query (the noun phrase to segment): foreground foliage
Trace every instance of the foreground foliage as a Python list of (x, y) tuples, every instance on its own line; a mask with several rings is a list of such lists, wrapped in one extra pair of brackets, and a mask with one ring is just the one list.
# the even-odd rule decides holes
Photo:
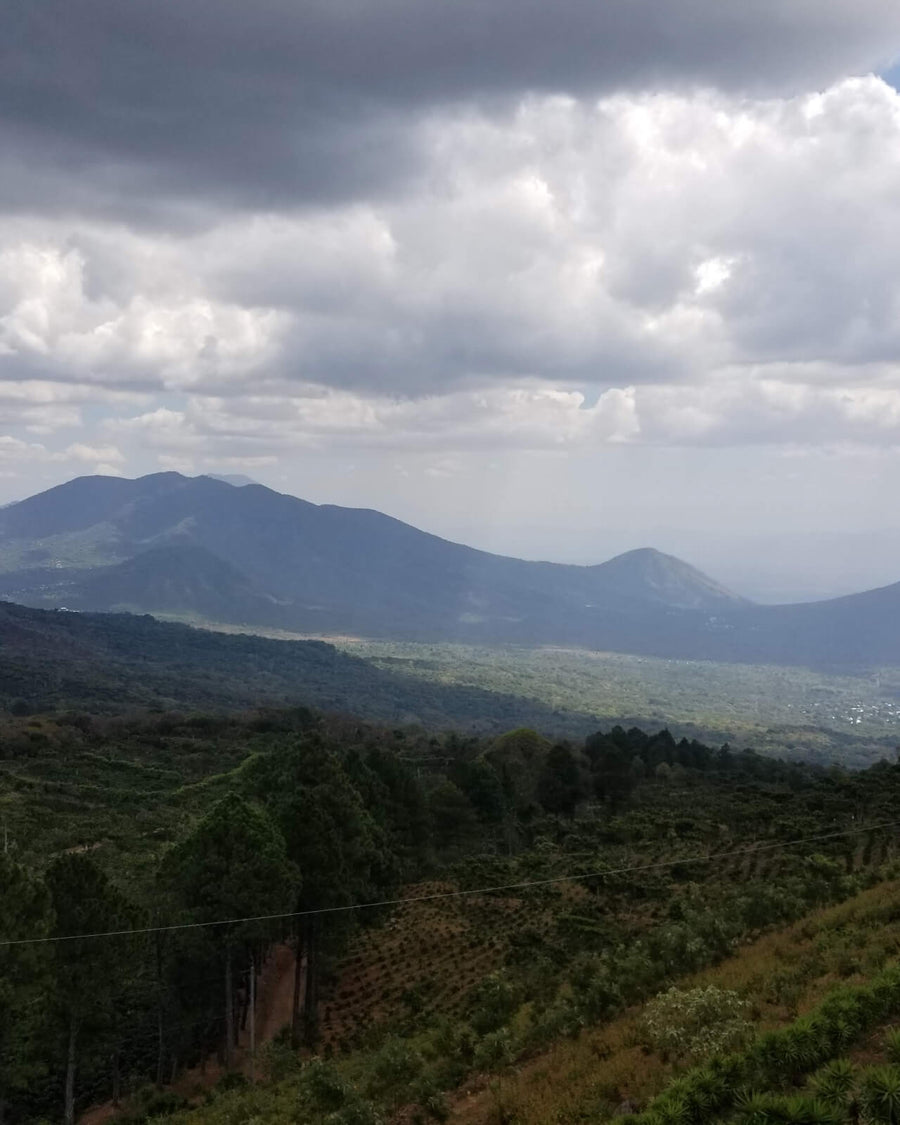
[[(522, 728), (492, 739), (429, 736), (293, 711), (225, 718), (171, 715), (149, 720), (74, 719), (70, 726), (29, 720), (7, 761), (1, 795), (13, 833), (3, 886), (28, 889), (18, 932), (56, 934), (66, 942), (8, 951), (10, 983), (0, 1004), (41, 997), (33, 1023), (13, 1021), (6, 1112), (13, 1122), (73, 1114), (91, 1102), (128, 1096), (132, 1121), (175, 1107), (141, 1092), (150, 1082), (162, 1086), (216, 1059), (239, 1085), (249, 1062), (248, 1031), (261, 966), (274, 949), (297, 950), (292, 1025), (254, 1061), (276, 1084), (217, 1094), (208, 1120), (294, 1120), (370, 1121), (412, 1105), (420, 1117), (450, 1113), (452, 1092), (473, 1073), (497, 1071), (561, 1038), (573, 1041), (689, 975), (726, 960), (762, 932), (854, 895), (892, 873), (900, 767), (885, 763), (858, 773), (787, 763), (637, 729), (596, 732), (582, 742), (555, 742)], [(744, 1038), (747, 996), (739, 990), (679, 987), (666, 1017), (643, 1024), (646, 1048), (684, 1062)], [(839, 944), (824, 955), (830, 966), (858, 968), (853, 946)], [(795, 1003), (803, 980), (773, 977), (780, 1005)], [(142, 931), (113, 938), (83, 936), (120, 929)], [(397, 898), (395, 909), (356, 906)]]

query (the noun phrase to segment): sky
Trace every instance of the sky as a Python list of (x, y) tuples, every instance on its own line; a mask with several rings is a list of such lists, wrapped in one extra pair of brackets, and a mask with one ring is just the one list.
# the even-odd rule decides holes
[(312, 501), (376, 508), (449, 538), (524, 557), (591, 563), (645, 544), (677, 553), (748, 595), (770, 600), (823, 596), (900, 580), (900, 8), (895, 0), (555, 0), (241, 0), (6, 0), (0, 55), (0, 503), (84, 474), (238, 473)]

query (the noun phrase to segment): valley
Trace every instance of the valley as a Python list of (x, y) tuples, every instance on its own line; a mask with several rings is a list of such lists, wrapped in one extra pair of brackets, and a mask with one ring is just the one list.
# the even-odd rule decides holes
[[(728, 1066), (778, 1118), (789, 1098), (812, 1098), (825, 1078), (796, 1094), (761, 1044), (793, 1040), (837, 1003), (862, 1012), (840, 1044), (828, 1030), (791, 1080), (796, 1085), (846, 1052), (863, 1093), (893, 1057), (883, 1043), (900, 1011), (898, 938), (900, 670), (874, 635), (871, 660), (746, 660), (780, 612), (802, 645), (871, 602), (890, 627), (880, 596), (821, 607), (753, 607), (673, 558), (642, 550), (584, 570), (484, 557), (476, 580), (469, 549), (430, 540), (376, 513), (362, 514), (369, 533), (389, 527), (405, 544), (370, 584), (346, 571), (332, 595), (298, 616), (283, 588), (276, 597), (196, 535), (208, 502), (242, 541), (250, 535), (232, 498), (252, 487), (166, 475), (134, 482), (88, 481), (88, 507), (52, 493), (4, 511), (8, 546), (24, 518), (54, 546), (46, 557), (8, 548), (4, 582), (29, 582), (34, 606), (0, 603), (0, 902), (0, 1109), (5, 1125), (36, 1125), (47, 1120), (187, 1125), (401, 1125), (438, 1120), (483, 1125), (604, 1122), (637, 1114), (634, 1125), (701, 1125), (705, 1109), (679, 1117), (682, 1092), (700, 1089), (733, 1125), (761, 1125), (715, 1076)], [(490, 643), (460, 639), (458, 628), (515, 620), (520, 596), (553, 621), (589, 581), (610, 647), (590, 647), (587, 634), (516, 643), (490, 626)], [(255, 498), (285, 508), (277, 546), (300, 563), (314, 543), (323, 575), (331, 566), (321, 526), (301, 551), (295, 520), (322, 518), (294, 498)], [(468, 603), (436, 598), (436, 616), (412, 608), (449, 558), (463, 559)], [(704, 1005), (703, 1045), (679, 1048), (697, 1005)], [(406, 565), (420, 586), (388, 595)], [(831, 640), (870, 636), (865, 617)], [(359, 514), (326, 513), (344, 536)], [(715, 659), (689, 656), (702, 633)], [(181, 505), (176, 544), (171, 544), (173, 493)], [(345, 537), (336, 547), (348, 568), (356, 550)]]
[(13, 0), (3, 6), (0, 70), (0, 1125), (900, 1125), (900, 6), (895, 0), (611, 2), (242, 0)]

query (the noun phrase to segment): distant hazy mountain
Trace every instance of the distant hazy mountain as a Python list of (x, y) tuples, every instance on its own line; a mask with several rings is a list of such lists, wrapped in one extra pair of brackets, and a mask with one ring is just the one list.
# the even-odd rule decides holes
[(279, 622), (290, 628), (347, 628), (384, 633), (477, 633), (600, 607), (645, 606), (716, 610), (742, 601), (681, 561), (650, 550), (635, 551), (593, 568), (530, 562), (492, 555), (440, 539), (375, 511), (319, 506), (250, 483), (238, 488), (210, 477), (191, 478), (164, 472), (133, 481), (102, 477), (79, 478), (0, 511), (0, 590), (13, 599), (36, 605), (194, 612), (221, 620), (272, 624), (271, 606), (279, 606)]
[(160, 473), (134, 480), (85, 476), (0, 510), (0, 597), (33, 606), (188, 615), (199, 620), (310, 632), (534, 644), (568, 644), (678, 657), (851, 665), (900, 662), (900, 585), (832, 601), (780, 607), (754, 606), (679, 559), (648, 548), (632, 551), (595, 566), (575, 566), (504, 558), (444, 540), (375, 511), (312, 504), (252, 483), (239, 486), (210, 477), (188, 478), (176, 473)]
[(251, 478), (243, 474), (211, 474), (204, 474), (211, 479), (221, 481), (229, 484), (235, 487), (241, 487), (257, 483)]

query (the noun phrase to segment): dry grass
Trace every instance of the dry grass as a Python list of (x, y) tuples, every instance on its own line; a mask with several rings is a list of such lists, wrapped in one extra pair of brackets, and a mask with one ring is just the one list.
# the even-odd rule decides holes
[[(634, 1009), (605, 1025), (585, 1031), (576, 1039), (559, 1041), (502, 1077), (474, 1082), (454, 1100), (450, 1120), (458, 1125), (564, 1125), (605, 1118), (625, 1098), (643, 1104), (667, 1085), (673, 1066), (636, 1045), (640, 1009)], [(852, 932), (856, 952), (863, 961), (869, 953), (875, 961), (900, 949), (900, 880), (867, 890), (847, 902), (812, 913), (793, 925), (748, 944), (723, 963), (678, 982), (686, 988), (706, 983), (738, 991), (752, 1002), (759, 1029), (783, 1026), (816, 1005), (838, 981), (863, 981), (865, 973), (841, 971), (840, 960), (822, 946), (844, 931)], [(780, 981), (785, 983), (780, 993), (772, 985)]]

